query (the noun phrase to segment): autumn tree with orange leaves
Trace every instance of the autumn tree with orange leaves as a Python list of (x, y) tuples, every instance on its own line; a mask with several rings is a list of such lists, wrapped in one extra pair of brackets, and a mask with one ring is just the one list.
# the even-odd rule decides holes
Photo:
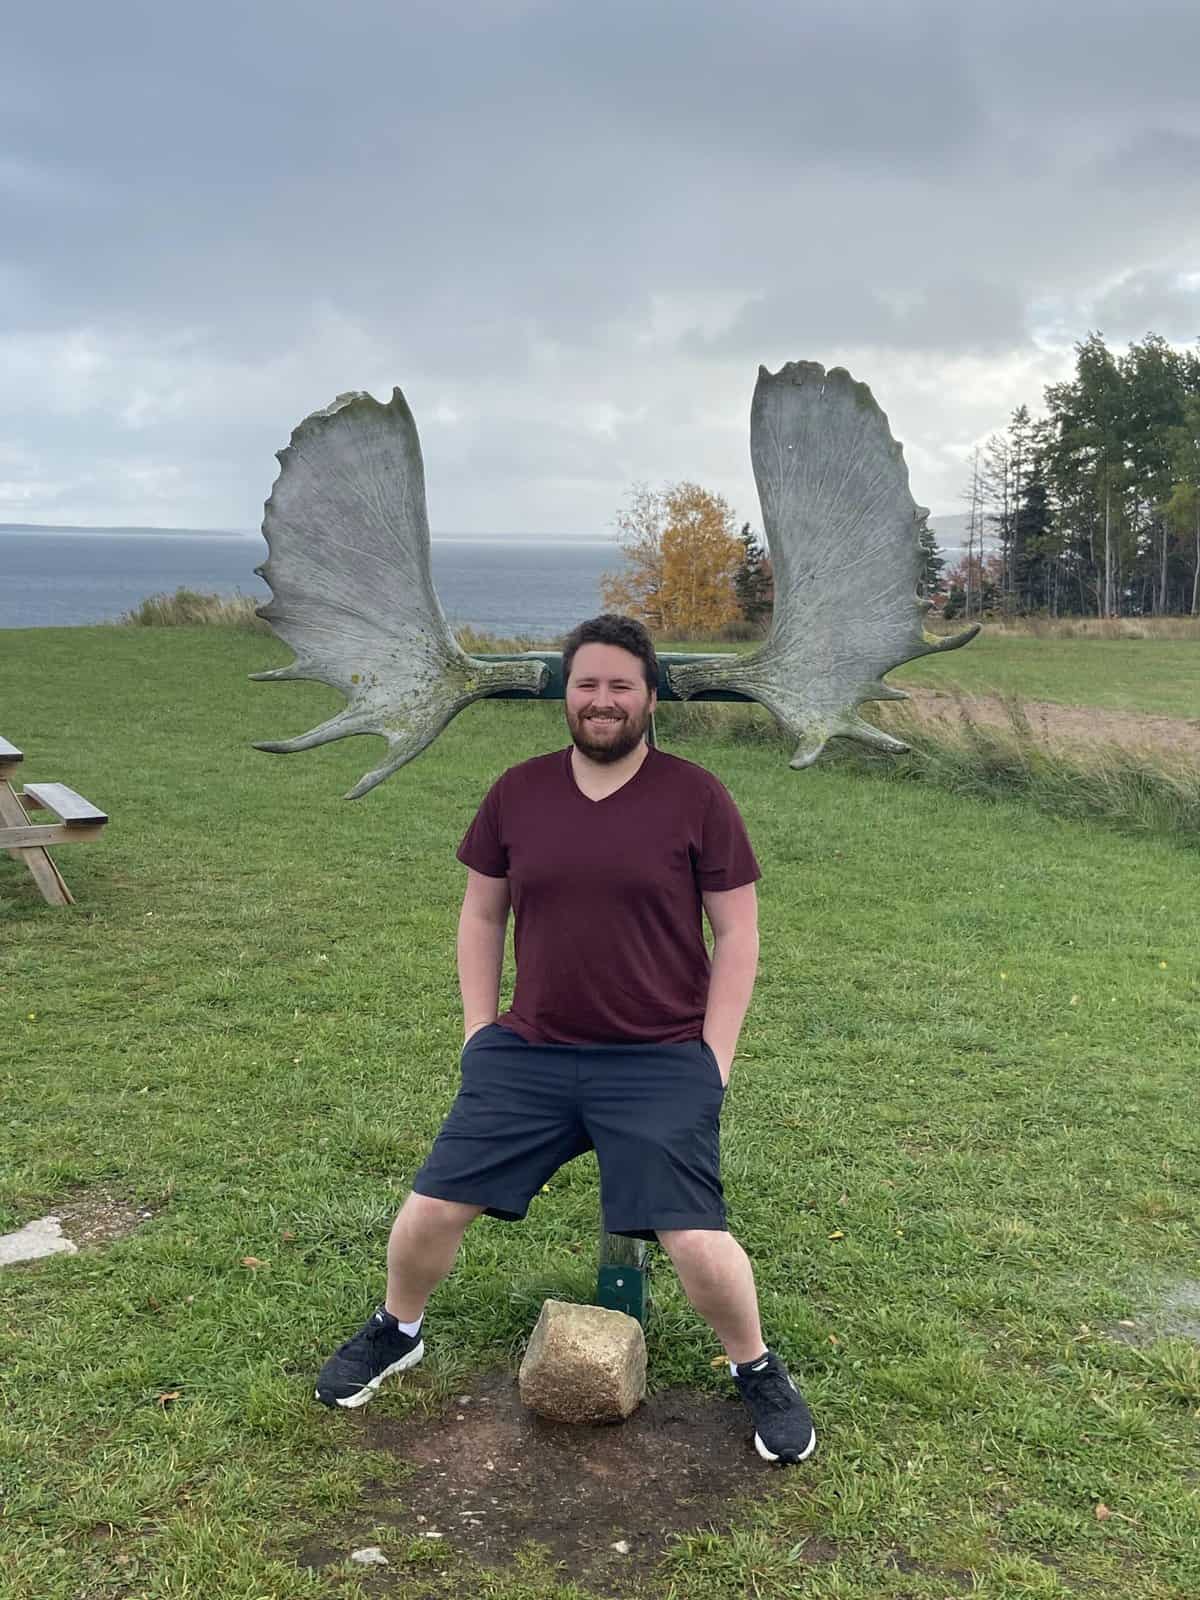
[(744, 554), (733, 510), (723, 497), (688, 481), (653, 490), (644, 485), (635, 486), (616, 520), (626, 569), (602, 577), (601, 590), (604, 607), (636, 618), (659, 636), (686, 639), (716, 632), (740, 615), (734, 582)]

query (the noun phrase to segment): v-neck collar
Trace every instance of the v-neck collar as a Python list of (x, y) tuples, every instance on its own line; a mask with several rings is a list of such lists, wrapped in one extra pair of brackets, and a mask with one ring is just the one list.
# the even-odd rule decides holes
[(649, 746), (638, 769), (617, 788), (610, 793), (594, 799), (581, 789), (574, 775), (572, 756), (573, 746), (568, 746), (564, 754), (565, 769), (568, 785), (578, 799), (589, 806), (602, 806), (624, 794), (639, 781), (654, 757), (654, 748)]

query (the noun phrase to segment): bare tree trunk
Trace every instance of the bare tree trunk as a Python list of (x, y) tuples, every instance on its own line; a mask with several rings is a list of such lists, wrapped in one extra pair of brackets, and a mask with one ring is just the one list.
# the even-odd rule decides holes
[(1196, 559), (1193, 582), (1191, 612), (1192, 616), (1200, 615), (1200, 502), (1197, 502), (1197, 516), (1195, 532), (1196, 538)]
[[(1094, 598), (1097, 609), (1097, 616), (1103, 616), (1103, 584), (1096, 556), (1094, 518), (1088, 514), (1086, 523), (1087, 529), (1088, 557), (1090, 573), (1095, 575)], [(1080, 591), (1080, 614), (1086, 616), (1086, 602), (1085, 589), (1082, 570), (1076, 570)], [(1083, 513), (1083, 506), (1081, 501), (1079, 510)]]
[(1011, 543), (1012, 583), (1016, 612), (1021, 612), (1028, 608), (1030, 599), (1027, 590), (1023, 597), (1019, 591), (1024, 574), (1019, 568), (1025, 564), (1018, 559), (1024, 556), (1023, 544), (1019, 540), (1022, 518), (1022, 496), (1024, 481), (1025, 455), (1019, 448), (1014, 461), (1012, 496), (1013, 512), (1013, 522)]
[(1098, 609), (1102, 617), (1112, 616), (1112, 564), (1111, 541), (1111, 494), (1106, 484), (1105, 503), (1104, 552), (1103, 603)]
[(972, 516), (974, 524), (974, 536), (977, 543), (976, 569), (977, 609), (979, 617), (983, 616), (985, 536), (986, 529), (985, 506), (985, 490), (980, 461), (980, 450), (976, 447), (973, 458), (972, 501)]
[(1164, 515), (1161, 519), (1162, 537), (1158, 605), (1157, 609), (1159, 615), (1165, 615), (1167, 608), (1168, 535), (1167, 519)]
[(1010, 542), (1011, 536), (1010, 511), (1011, 453), (1006, 443), (999, 455), (997, 469), (999, 473), (1000, 509), (1000, 609), (1003, 616), (1009, 615), (1010, 577)]
[(974, 556), (979, 490), (979, 452), (976, 446), (972, 460), (972, 475), (970, 483), (968, 500), (969, 510), (967, 557), (964, 601), (966, 619), (970, 619), (972, 615), (972, 600)]

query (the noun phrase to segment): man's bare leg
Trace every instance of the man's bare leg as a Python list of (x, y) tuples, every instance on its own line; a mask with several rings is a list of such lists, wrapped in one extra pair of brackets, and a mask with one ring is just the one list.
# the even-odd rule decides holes
[(657, 1234), (676, 1269), (688, 1299), (720, 1339), (731, 1362), (738, 1367), (734, 1380), (755, 1421), (755, 1447), (761, 1457), (772, 1462), (802, 1462), (812, 1454), (817, 1440), (810, 1412), (778, 1355), (767, 1351), (762, 1335), (752, 1269), (743, 1249), (731, 1235), (721, 1231), (673, 1230)]
[(689, 1302), (714, 1331), (732, 1363), (752, 1362), (766, 1350), (760, 1323), (756, 1289), (751, 1264), (742, 1247), (730, 1233), (712, 1230), (659, 1230), (658, 1239), (670, 1257)]
[(427, 1300), (439, 1283), (450, 1273), (465, 1231), (482, 1212), (484, 1207), (437, 1199), (411, 1192), (396, 1218), (390, 1234), (387, 1253), (387, 1289), (384, 1307), (401, 1323), (416, 1323), (423, 1315)]
[(429, 1295), (450, 1271), (466, 1229), (484, 1208), (440, 1200), (412, 1193), (394, 1222), (389, 1241), (387, 1307), (376, 1311), (362, 1330), (343, 1343), (325, 1362), (317, 1378), (316, 1397), (326, 1405), (352, 1408), (367, 1404), (387, 1377), (409, 1370), (421, 1360), (425, 1350), (419, 1326)]

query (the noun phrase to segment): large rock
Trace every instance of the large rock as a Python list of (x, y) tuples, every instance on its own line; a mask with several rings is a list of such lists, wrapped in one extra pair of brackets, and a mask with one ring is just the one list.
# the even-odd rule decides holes
[(547, 1299), (530, 1339), (519, 1375), (521, 1401), (544, 1417), (560, 1422), (595, 1423), (617, 1421), (632, 1414), (646, 1393), (646, 1349), (642, 1327), (633, 1317), (591, 1305), (580, 1305)]

